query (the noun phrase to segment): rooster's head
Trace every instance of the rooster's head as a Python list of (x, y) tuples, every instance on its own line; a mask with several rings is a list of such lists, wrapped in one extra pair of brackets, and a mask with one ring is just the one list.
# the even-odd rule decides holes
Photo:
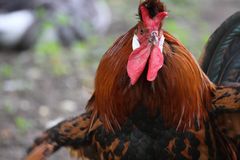
[(131, 84), (134, 85), (142, 74), (144, 70), (146, 65), (148, 64), (147, 79), (149, 81), (154, 81), (160, 68), (163, 66), (164, 61), (164, 57), (162, 53), (163, 49), (164, 38), (163, 33), (161, 29), (162, 25), (162, 22), (167, 15), (167, 12), (164, 11), (164, 7), (162, 6), (159, 7), (160, 1), (155, 1), (147, 1), (139, 6), (139, 13), (141, 21), (138, 23), (137, 28), (133, 37), (132, 46), (133, 50), (129, 57), (127, 67), (127, 71), (129, 76), (131, 80)]

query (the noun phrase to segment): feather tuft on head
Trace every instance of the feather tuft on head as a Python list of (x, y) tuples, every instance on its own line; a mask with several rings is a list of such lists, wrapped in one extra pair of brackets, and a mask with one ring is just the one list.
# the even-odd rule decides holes
[[(144, 2), (139, 6), (145, 6), (147, 10), (148, 10), (151, 18), (155, 17), (159, 12), (165, 12), (166, 10), (166, 8), (164, 4), (159, 0), (145, 0), (145, 2)], [(142, 17), (140, 7), (139, 8), (139, 12), (138, 10), (140, 17), (141, 21), (142, 19)]]

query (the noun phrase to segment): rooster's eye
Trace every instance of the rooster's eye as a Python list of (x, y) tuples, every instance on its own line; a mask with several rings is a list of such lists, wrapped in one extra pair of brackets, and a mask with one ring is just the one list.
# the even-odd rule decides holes
[(144, 31), (143, 29), (140, 29), (140, 34), (143, 35)]

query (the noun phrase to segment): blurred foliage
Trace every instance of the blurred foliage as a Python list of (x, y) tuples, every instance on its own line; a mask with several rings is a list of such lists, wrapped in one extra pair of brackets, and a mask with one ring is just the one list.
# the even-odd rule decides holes
[(46, 10), (42, 7), (38, 7), (35, 11), (37, 17), (41, 19), (43, 19), (46, 15)]
[(3, 105), (3, 109), (5, 113), (9, 114), (13, 114), (14, 112), (14, 108), (10, 102), (6, 100), (5, 100)]
[(187, 44), (189, 39), (189, 33), (188, 35), (186, 30), (185, 32), (185, 28), (183, 26), (177, 25), (177, 22), (173, 19), (168, 19), (165, 25), (164, 26), (168, 32), (174, 35), (179, 39), (180, 39), (183, 44)]
[(23, 134), (28, 131), (28, 130), (31, 126), (31, 125), (30, 121), (29, 121), (23, 117), (19, 116), (18, 115), (15, 119), (16, 128), (21, 132), (19, 133), (23, 133)]
[(0, 65), (0, 73), (1, 77), (8, 78), (10, 78), (13, 74), (13, 67), (11, 65), (7, 64), (2, 64), (4, 65)]
[(36, 51), (38, 54), (49, 55), (58, 55), (60, 52), (62, 47), (61, 46), (58, 42), (54, 41), (53, 42), (39, 43), (36, 47)]
[(60, 25), (65, 26), (66, 26), (70, 24), (70, 21), (69, 16), (63, 13), (59, 13), (57, 16), (57, 21)]
[[(51, 74), (52, 73), (57, 76), (61, 76), (66, 75), (68, 71), (67, 67), (63, 61), (64, 61), (64, 58), (62, 53), (63, 51), (63, 47), (56, 41), (47, 41), (40, 43), (35, 47), (36, 53), (35, 58), (38, 63), (42, 65), (40, 66), (47, 67), (46, 70), (49, 70), (50, 67)], [(44, 65), (45, 64), (47, 65)]]

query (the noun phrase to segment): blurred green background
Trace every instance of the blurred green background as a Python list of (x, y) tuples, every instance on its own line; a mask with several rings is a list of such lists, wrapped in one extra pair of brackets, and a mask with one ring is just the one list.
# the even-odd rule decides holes
[[(87, 37), (85, 41), (76, 41), (69, 47), (63, 47), (58, 40), (49, 38), (48, 34), (56, 27), (51, 19), (44, 19), (41, 25), (42, 27), (38, 34), (39, 38), (37, 43), (29, 50), (19, 52), (6, 50), (0, 51), (0, 159), (20, 159), (24, 154), (27, 147), (31, 144), (33, 139), (43, 130), (50, 125), (67, 117), (79, 114), (84, 111), (84, 107), (93, 90), (94, 75), (100, 59), (103, 54), (120, 35), (126, 32), (130, 28), (137, 23), (136, 13), (139, 2), (138, 0), (124, 1), (106, 0), (111, 12), (111, 24), (108, 30), (103, 34), (99, 34), (91, 31), (91, 26), (87, 24), (79, 26), (90, 29), (86, 33)], [(213, 31), (229, 16), (235, 12), (240, 8), (239, 0), (214, 0), (210, 1), (204, 0), (164, 0), (170, 15), (164, 23), (164, 29), (171, 33), (176, 37), (198, 58), (202, 51), (206, 42)], [(62, 14), (58, 14), (55, 21), (63, 26), (69, 24), (69, 16)], [(64, 150), (51, 158), (53, 160), (69, 158)], [(42, 17), (46, 14), (44, 10), (40, 8), (35, 11), (38, 17)]]

